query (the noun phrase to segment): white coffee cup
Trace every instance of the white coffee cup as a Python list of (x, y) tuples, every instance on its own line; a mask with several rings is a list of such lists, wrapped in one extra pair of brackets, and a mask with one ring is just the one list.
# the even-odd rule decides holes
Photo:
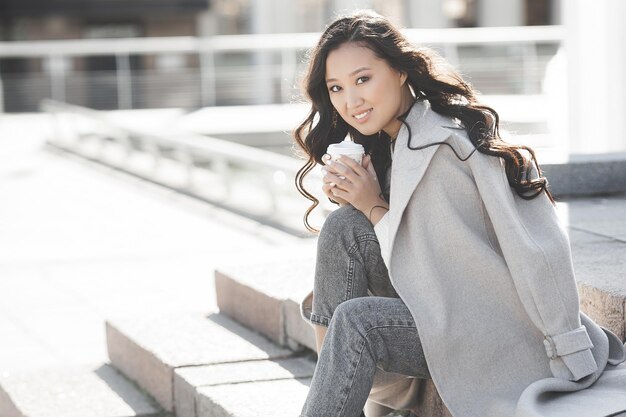
[[(347, 138), (342, 141), (342, 142), (334, 144), (330, 144), (327, 149), (327, 155), (328, 153), (333, 161), (338, 161), (340, 156), (344, 155), (352, 159), (360, 165), (362, 164), (362, 159), (364, 155), (364, 147), (360, 144), (355, 143)], [(340, 178), (345, 179), (345, 176), (338, 175)]]

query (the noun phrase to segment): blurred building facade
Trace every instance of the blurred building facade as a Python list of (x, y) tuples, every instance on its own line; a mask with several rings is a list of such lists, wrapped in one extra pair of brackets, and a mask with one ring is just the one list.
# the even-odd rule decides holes
[(560, 0), (274, 0), (24, 0), (3, 0), (0, 4), (0, 41), (12, 41), (123, 37), (203, 35), (257, 33), (318, 32), (339, 13), (357, 8), (371, 8), (391, 18), (400, 26), (428, 28), (539, 25), (560, 24)]
[(9, 41), (124, 37), (185, 35), (194, 35), (197, 15), (209, 9), (208, 0), (58, 0), (54, 1), (44, 0), (3, 0), (0, 4), (0, 40)]
[(420, 28), (477, 27), (544, 25), (560, 24), (560, 16), (561, 0), (298, 0), (290, 2), (279, 0), (251, 0), (243, 2), (253, 7), (240, 10), (262, 9), (273, 12), (262, 15), (256, 15), (262, 22), (248, 26), (251, 33), (268, 32), (317, 32), (340, 13), (358, 8), (371, 8), (390, 18), (397, 24), (403, 27)]
[[(148, 38), (184, 36), (206, 38), (218, 35), (319, 32), (337, 15), (358, 8), (371, 8), (389, 17), (402, 27), (415, 28), (546, 25), (559, 23), (560, 0), (261, 0), (56, 0), (3, 0), (0, 4), (0, 42), (14, 43), (74, 39)], [(0, 82), (2, 102), (0, 111), (16, 112), (36, 110), (39, 100), (51, 95), (55, 98), (99, 109), (169, 107), (200, 107), (204, 105), (261, 104), (284, 102), (287, 95), (280, 91), (282, 82), (267, 82), (284, 57), (262, 51), (233, 51), (211, 55), (211, 65), (216, 74), (203, 75), (201, 57), (196, 53), (171, 51), (155, 54), (139, 53), (60, 56), (43, 44), (41, 56), (3, 55), (0, 43)], [(204, 76), (219, 80), (217, 98), (208, 101), (198, 92)], [(302, 63), (304, 51), (298, 51), (295, 60)], [(546, 54), (554, 54), (553, 46)]]
[[(589, 152), (626, 148), (626, 120), (622, 116), (626, 110), (626, 83), (623, 76), (626, 66), (626, 2), (620, 0), (378, 0), (0, 0), (0, 112), (37, 111), (40, 99), (50, 98), (97, 109), (125, 109), (167, 107), (193, 108), (220, 105), (265, 104), (299, 101), (300, 88), (296, 81), (306, 61), (306, 52), (319, 32), (338, 15), (359, 8), (371, 8), (388, 17), (401, 27), (427, 29), (508, 27), (504, 38), (518, 39), (504, 43), (495, 35), (483, 33), (478, 41), (466, 42), (466, 32), (438, 33), (433, 37), (446, 38), (439, 51), (483, 94), (513, 97), (552, 96), (549, 122), (560, 127), (554, 128), (574, 152)], [(248, 35), (279, 34), (267, 41), (276, 45), (259, 44), (251, 38), (222, 42), (223, 35)], [(288, 47), (294, 37), (280, 37), (286, 33), (311, 34), (307, 41)], [(219, 39), (223, 47), (211, 50), (197, 48), (204, 40)], [(413, 40), (428, 45), (430, 31), (426, 30)], [(141, 40), (155, 40), (147, 50)], [(537, 107), (530, 106), (524, 111), (538, 113)], [(71, 44), (50, 43), (69, 39)], [(547, 109), (540, 123), (546, 124)], [(129, 40), (138, 40), (128, 50)], [(556, 53), (563, 46), (568, 53)], [(86, 52), (70, 52), (72, 47)]]
[[(180, 36), (197, 36), (200, 17), (209, 12), (211, 6), (206, 0), (3, 0), (0, 4), (0, 41), (33, 41)], [(6, 57), (0, 60), (0, 76), (4, 81), (4, 111), (34, 111), (32, 97), (41, 95), (38, 91), (53, 90), (48, 74), (61, 70), (67, 73), (74, 73), (77, 77), (73, 91), (84, 100), (76, 99), (98, 108), (115, 108), (118, 102), (101, 93), (115, 86), (115, 72), (120, 65), (120, 60), (113, 56), (100, 55), (48, 60), (32, 57)], [(164, 71), (173, 68), (187, 68), (195, 66), (197, 59), (190, 55), (173, 54), (165, 56), (129, 56), (128, 65), (139, 73), (155, 68)], [(138, 95), (150, 102), (149, 91)]]

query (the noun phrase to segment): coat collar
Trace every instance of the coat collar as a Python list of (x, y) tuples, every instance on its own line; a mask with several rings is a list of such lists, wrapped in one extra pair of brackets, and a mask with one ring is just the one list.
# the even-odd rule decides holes
[[(417, 100), (412, 105), (398, 133), (396, 140), (391, 171), (391, 183), (389, 221), (389, 254), (393, 253), (393, 243), (404, 211), (413, 192), (423, 177), (430, 161), (440, 144), (425, 147), (421, 149), (416, 149), (432, 143), (441, 142), (448, 138), (452, 133), (448, 128), (459, 129), (450, 118), (441, 115), (432, 110), (427, 100)], [(408, 149), (409, 131), (407, 124), (410, 128), (410, 145), (412, 149)]]

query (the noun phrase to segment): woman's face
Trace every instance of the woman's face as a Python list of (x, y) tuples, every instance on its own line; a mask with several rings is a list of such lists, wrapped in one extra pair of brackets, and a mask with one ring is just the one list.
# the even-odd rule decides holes
[(348, 41), (328, 54), (326, 62), (326, 84), (332, 104), (343, 120), (365, 135), (373, 135), (384, 129), (391, 137), (395, 137), (400, 128), (401, 122), (395, 119), (405, 110), (401, 108), (403, 88), (406, 80), (406, 74), (397, 71), (388, 65), (386, 61), (377, 57), (369, 48)]

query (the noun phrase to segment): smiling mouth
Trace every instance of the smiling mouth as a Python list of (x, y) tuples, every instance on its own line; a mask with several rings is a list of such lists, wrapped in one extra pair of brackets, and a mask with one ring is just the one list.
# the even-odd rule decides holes
[(361, 120), (371, 113), (373, 109), (370, 108), (370, 109), (360, 114), (354, 115), (354, 116), (357, 120)]

